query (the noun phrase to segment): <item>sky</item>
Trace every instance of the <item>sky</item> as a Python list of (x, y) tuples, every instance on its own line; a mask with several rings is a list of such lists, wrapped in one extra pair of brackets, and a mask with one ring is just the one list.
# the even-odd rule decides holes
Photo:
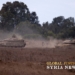
[[(39, 17), (39, 20), (42, 25), (43, 22), (47, 22), (47, 20), (50, 24), (52, 22), (53, 18), (60, 16), (64, 16), (66, 18), (70, 17), (74, 17), (75, 19), (75, 0), (17, 0), (15, 1), (23, 2), (27, 5), (30, 11), (30, 12), (35, 11), (36, 12), (38, 17)], [(2, 6), (2, 4), (3, 4), (7, 2), (7, 1), (12, 2), (16, 0), (1, 0), (0, 3), (0, 10)]]

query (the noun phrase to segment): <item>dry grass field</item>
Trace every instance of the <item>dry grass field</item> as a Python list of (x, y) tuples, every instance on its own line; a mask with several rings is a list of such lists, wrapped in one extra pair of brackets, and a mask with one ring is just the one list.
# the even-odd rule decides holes
[(60, 62), (60, 61), (62, 62), (67, 61), (65, 62), (71, 61), (69, 62), (73, 61), (71, 62), (75, 61), (75, 45), (68, 45), (70, 46), (65, 46), (53, 48), (0, 48), (0, 75), (75, 75), (75, 72), (71, 72), (67, 70), (48, 70), (46, 69), (46, 65), (45, 63), (49, 61), (56, 61)]

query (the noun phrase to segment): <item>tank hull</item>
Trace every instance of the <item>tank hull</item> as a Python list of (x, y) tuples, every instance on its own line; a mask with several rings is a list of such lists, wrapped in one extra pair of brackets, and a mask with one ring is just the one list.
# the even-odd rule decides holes
[(75, 44), (75, 40), (68, 40), (66, 41), (62, 42), (65, 44)]
[(26, 43), (25, 44), (24, 40), (4, 40), (6, 41), (1, 41), (0, 46), (1, 47), (25, 47)]

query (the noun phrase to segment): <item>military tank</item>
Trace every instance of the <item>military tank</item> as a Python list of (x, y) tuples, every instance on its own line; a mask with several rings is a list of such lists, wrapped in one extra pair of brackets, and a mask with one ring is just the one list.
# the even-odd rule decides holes
[(72, 40), (66, 40), (62, 43), (67, 44), (75, 44), (75, 40), (74, 39)]
[(13, 35), (10, 39), (6, 39), (2, 41), (0, 41), (0, 47), (25, 47), (26, 44), (24, 40), (23, 39), (19, 39), (19, 38), (15, 36), (17, 35)]

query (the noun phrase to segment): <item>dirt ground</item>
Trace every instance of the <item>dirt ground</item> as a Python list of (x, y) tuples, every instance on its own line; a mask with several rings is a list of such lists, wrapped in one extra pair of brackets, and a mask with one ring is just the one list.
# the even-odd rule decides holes
[(59, 61), (63, 62), (66, 61), (66, 62), (70, 61), (68, 62), (75, 62), (75, 45), (70, 45), (66, 46), (59, 47), (53, 48), (0, 48), (0, 75), (75, 75), (75, 72), (71, 72), (68, 70), (48, 70), (46, 69), (46, 65), (45, 63), (49, 61), (54, 61), (52, 62), (56, 61), (61, 62)]

